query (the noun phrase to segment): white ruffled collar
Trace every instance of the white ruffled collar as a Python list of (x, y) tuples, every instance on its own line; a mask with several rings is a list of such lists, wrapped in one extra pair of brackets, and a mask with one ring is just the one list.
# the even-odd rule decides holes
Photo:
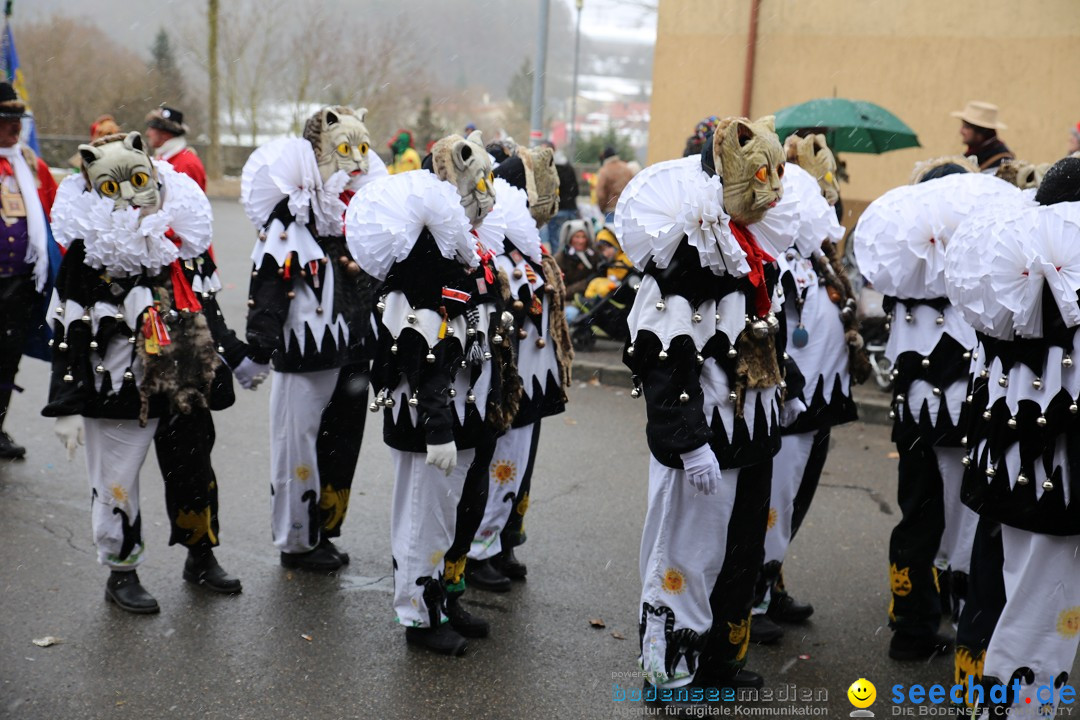
[[(141, 218), (138, 208), (115, 210), (113, 201), (90, 190), (82, 175), (72, 175), (65, 179), (58, 189), (52, 213), (52, 229), (56, 241), (65, 249), (78, 238), (84, 242), (87, 265), (118, 277), (143, 273), (156, 274), (176, 260), (196, 258), (209, 248), (212, 236), (212, 214), (209, 202), (193, 180), (174, 170), (166, 162), (154, 161), (161, 189), (162, 207), (156, 212)], [(179, 245), (164, 235), (171, 229), (179, 241)]]
[(837, 220), (835, 211), (822, 196), (819, 184), (809, 173), (793, 163), (787, 163), (783, 180), (783, 196), (777, 204), (768, 210), (762, 220), (748, 226), (764, 250), (775, 258), (780, 258), (793, 244), (801, 256), (807, 257), (820, 252), (822, 240), (839, 241), (843, 236), (844, 230)]
[(702, 267), (709, 267), (715, 275), (745, 276), (750, 270), (745, 254), (730, 227), (731, 219), (722, 206), (723, 188), (719, 178), (704, 173), (696, 156), (651, 165), (636, 175), (622, 192), (615, 211), (616, 234), (626, 254), (636, 267), (643, 267), (652, 259), (661, 270), (667, 267), (684, 237), (697, 250)]

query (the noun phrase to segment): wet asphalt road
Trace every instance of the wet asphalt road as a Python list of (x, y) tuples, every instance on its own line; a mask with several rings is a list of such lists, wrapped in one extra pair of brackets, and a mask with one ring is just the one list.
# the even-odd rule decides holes
[[(169, 547), (160, 476), (152, 453), (142, 473), (143, 528), (148, 550), (139, 576), (162, 605), (160, 616), (131, 616), (102, 601), (106, 571), (97, 564), (91, 540), (83, 452), (70, 464), (40, 410), (47, 385), (46, 364), (25, 359), (18, 380), (28, 390), (14, 400), (7, 430), (30, 449), (26, 461), (0, 463), (0, 718), (580, 718), (637, 716), (637, 705), (612, 702), (612, 682), (638, 687), (641, 681), (614, 675), (635, 671), (639, 588), (637, 564), (647, 485), (643, 405), (620, 388), (575, 386), (567, 414), (545, 421), (527, 526), (529, 539), (518, 555), (529, 564), (529, 580), (505, 595), (469, 592), (470, 609), (492, 620), (492, 638), (472, 642), (465, 659), (435, 657), (407, 647), (391, 610), (389, 514), (392, 474), (378, 419), (370, 423), (340, 544), (352, 554), (351, 566), (335, 577), (284, 571), (269, 540), (267, 391), (242, 392), (234, 409), (215, 414), (218, 438), (214, 458), (220, 485), (221, 563), (244, 580), (244, 594), (222, 598), (182, 582), (183, 550)], [(822, 717), (846, 717), (852, 709), (843, 693), (861, 675), (875, 682), (881, 699), (893, 683), (951, 683), (951, 658), (905, 666), (887, 660), (887, 540), (896, 518), (894, 449), (883, 426), (855, 424), (838, 430), (817, 500), (791, 550), (785, 572), (791, 592), (817, 606), (813, 621), (770, 648), (751, 646), (749, 667), (765, 674), (768, 687), (825, 690)], [(221, 297), (226, 316), (242, 331), (252, 230), (235, 202), (216, 202), (216, 249), (226, 287)], [(61, 643), (41, 649), (31, 641), (48, 635)], [(885, 700), (877, 700), (878, 718), (892, 713)], [(606, 628), (593, 628), (590, 619), (602, 619)]]

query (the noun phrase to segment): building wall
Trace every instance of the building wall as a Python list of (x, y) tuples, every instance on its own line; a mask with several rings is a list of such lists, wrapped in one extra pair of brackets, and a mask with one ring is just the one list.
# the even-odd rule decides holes
[[(990, 101), (1002, 108), (999, 117), (1009, 128), (998, 134), (1022, 160), (1049, 163), (1064, 156), (1068, 131), (1080, 118), (1080, 0), (761, 0), (750, 117), (757, 117), (813, 98), (834, 96), (873, 101), (892, 111), (916, 132), (923, 147), (891, 152), (880, 156), (844, 153), (851, 182), (841, 188), (845, 200), (870, 200), (894, 186), (905, 183), (916, 160), (964, 151), (958, 135), (960, 121), (948, 115), (973, 99)], [(706, 115), (741, 115), (751, 0), (661, 0), (659, 12), (649, 144), (649, 163), (679, 156), (696, 123)]]

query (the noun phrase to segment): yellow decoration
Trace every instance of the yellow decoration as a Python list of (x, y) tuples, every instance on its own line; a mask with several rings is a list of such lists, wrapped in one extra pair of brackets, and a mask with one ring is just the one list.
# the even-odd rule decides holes
[(118, 484), (115, 484), (110, 487), (110, 493), (115, 501), (122, 504), (127, 504), (129, 500), (129, 495), (125, 488)]
[(295, 477), (302, 482), (307, 482), (310, 478), (312, 474), (311, 468), (305, 465), (299, 465), (294, 470)]
[(321, 492), (319, 506), (321, 511), (328, 512), (329, 516), (322, 527), (327, 530), (333, 530), (341, 524), (346, 514), (350, 493), (350, 489), (335, 490), (329, 485), (324, 485)]
[(517, 513), (521, 516), (525, 515), (529, 507), (530, 502), (529, 493), (526, 492), (518, 503), (516, 509)]
[(508, 484), (515, 480), (517, 475), (516, 464), (510, 461), (504, 460), (500, 460), (492, 465), (491, 471), (492, 477), (498, 485), (503, 486)]
[(971, 649), (958, 645), (955, 650), (954, 661), (954, 684), (964, 686), (964, 702), (968, 705), (968, 689), (982, 681), (986, 650), (980, 651), (977, 655), (973, 655)]
[(208, 536), (212, 544), (217, 545), (217, 539), (213, 532), (211, 524), (211, 508), (207, 506), (201, 511), (179, 511), (176, 522), (178, 527), (191, 531), (189, 538), (185, 541), (186, 545), (193, 546), (199, 542), (204, 536)]
[(890, 566), (890, 578), (892, 593), (901, 597), (905, 597), (910, 594), (912, 587), (911, 581), (909, 577), (909, 568), (898, 569), (895, 563)]
[(429, 559), (432, 566), (437, 566), (443, 561), (444, 553), (443, 551), (436, 551), (432, 553)]
[(744, 659), (748, 650), (750, 638), (750, 620), (749, 617), (737, 624), (728, 622), (729, 630), (729, 642), (740, 647), (736, 656), (736, 661), (740, 661)]
[(447, 584), (452, 585), (459, 583), (463, 576), (467, 560), (467, 555), (463, 555), (459, 560), (455, 562), (446, 560), (444, 567), (444, 579)]
[(1080, 606), (1074, 606), (1074, 607), (1064, 610), (1059, 614), (1057, 625), (1057, 630), (1063, 637), (1070, 638), (1076, 636), (1080, 631)]
[(685, 579), (681, 571), (675, 568), (668, 568), (665, 573), (662, 584), (664, 591), (670, 594), (679, 594), (683, 592), (685, 588)]
[(767, 529), (771, 530), (774, 528), (778, 520), (778, 512), (776, 508), (770, 507), (768, 514), (767, 525)]

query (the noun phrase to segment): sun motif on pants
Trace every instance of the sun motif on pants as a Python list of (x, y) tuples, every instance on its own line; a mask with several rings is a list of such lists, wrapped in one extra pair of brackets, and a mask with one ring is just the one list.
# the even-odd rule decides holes
[(491, 470), (492, 477), (498, 485), (504, 486), (514, 481), (517, 475), (516, 463), (506, 460), (499, 460), (492, 465)]
[(117, 503), (126, 504), (129, 499), (129, 494), (125, 488), (118, 484), (115, 484), (110, 487), (110, 494)]
[(685, 588), (685, 577), (679, 570), (673, 567), (669, 567), (665, 572), (663, 579), (662, 586), (664, 591), (670, 594), (679, 594), (683, 592)]
[(1080, 631), (1080, 606), (1075, 606), (1062, 611), (1059, 615), (1057, 623), (1057, 630), (1060, 635), (1068, 638), (1076, 636)]
[(768, 514), (767, 525), (767, 529), (771, 530), (774, 528), (778, 520), (778, 512), (776, 508), (770, 507)]
[(294, 471), (296, 478), (302, 482), (307, 482), (312, 475), (312, 469), (306, 465), (298, 465)]

